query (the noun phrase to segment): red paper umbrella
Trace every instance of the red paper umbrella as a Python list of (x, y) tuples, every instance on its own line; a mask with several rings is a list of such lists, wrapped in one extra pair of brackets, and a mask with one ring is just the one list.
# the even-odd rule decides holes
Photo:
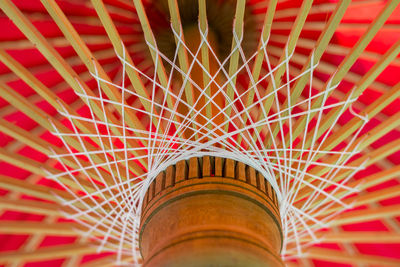
[(156, 1), (99, 0), (31, 1), (1, 0), (0, 58), (1, 134), (0, 166), (0, 266), (13, 266), (284, 266), (400, 266), (400, 200), (399, 196), (400, 154), (400, 58), (400, 1), (245, 1), (170, 0)]

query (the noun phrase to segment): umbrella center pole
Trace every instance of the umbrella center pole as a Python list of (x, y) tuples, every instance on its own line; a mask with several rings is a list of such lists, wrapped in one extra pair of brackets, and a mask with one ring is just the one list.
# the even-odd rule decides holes
[[(139, 239), (140, 249), (144, 262), (144, 266), (158, 267), (167, 266), (269, 266), (273, 267), (284, 266), (279, 254), (282, 246), (282, 234), (277, 196), (271, 186), (262, 175), (253, 168), (237, 161), (216, 157), (201, 157), (179, 162), (159, 174), (149, 187), (143, 202)], [(219, 68), (217, 60), (209, 54), (207, 63), (203, 62), (205, 56), (200, 53), (189, 74), (192, 80), (201, 88), (207, 88), (204, 71), (200, 65), (207, 64), (209, 72), (216, 77), (207, 89), (214, 101), (209, 110), (203, 108), (204, 117), (212, 118), (215, 125), (222, 125), (224, 117), (218, 115), (225, 104), (225, 100), (219, 89), (223, 81), (222, 75), (215, 75)], [(184, 31), (185, 43), (194, 55), (202, 41), (197, 27), (186, 27)], [(193, 90), (193, 98), (199, 100), (197, 109), (210, 104), (206, 97), (197, 90)], [(218, 42), (211, 30), (208, 36), (208, 42), (216, 51)], [(188, 55), (189, 64), (195, 59)], [(200, 125), (208, 122), (199, 120)], [(224, 134), (219, 130), (216, 135)]]
[(200, 158), (192, 158), (168, 167), (165, 171), (160, 173), (151, 184), (145, 196), (143, 204), (139, 240), (141, 253), (144, 260), (144, 266), (183, 266), (284, 266), (279, 254), (282, 246), (282, 232), (277, 198), (273, 189), (264, 177), (253, 168), (235, 160), (208, 156)]

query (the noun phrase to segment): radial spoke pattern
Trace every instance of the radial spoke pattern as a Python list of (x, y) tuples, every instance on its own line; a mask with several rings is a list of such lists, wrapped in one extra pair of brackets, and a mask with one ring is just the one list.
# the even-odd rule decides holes
[[(71, 1), (44, 0), (31, 5), (5, 0), (0, 4), (3, 11), (0, 23), (10, 28), (0, 47), (0, 78), (2, 147), (0, 153), (4, 171), (0, 173), (0, 186), (3, 190), (0, 202), (0, 233), (18, 235), (14, 247), (0, 253), (0, 265), (19, 266), (29, 262), (60, 259), (55, 265), (72, 266), (141, 265), (138, 238), (142, 201), (149, 186), (158, 174), (177, 162), (194, 157), (213, 156), (233, 159), (255, 168), (270, 182), (279, 199), (284, 243), (281, 255), (289, 265), (321, 265), (325, 262), (400, 265), (398, 255), (389, 253), (399, 247), (399, 193), (400, 135), (400, 79), (394, 73), (399, 72), (400, 34), (398, 27), (400, 1), (339, 1), (335, 3), (314, 3), (310, 1), (228, 1), (220, 7), (231, 9), (229, 49), (224, 55), (210, 9), (220, 5), (207, 0), (194, 1), (197, 19), (188, 26), (185, 12), (192, 12), (180, 1)], [(388, 248), (388, 254), (371, 253), (365, 243)], [(158, 11), (168, 17), (160, 30), (154, 20)], [(168, 48), (161, 40), (160, 31), (168, 32), (173, 40)], [(356, 11), (373, 10), (358, 21), (352, 18)], [(52, 246), (46, 245), (53, 235), (64, 241)], [(351, 35), (354, 40), (347, 41), (348, 28), (360, 31)], [(377, 48), (388, 33), (396, 37), (386, 38), (385, 48)], [(8, 18), (16, 25), (2, 21)], [(30, 60), (22, 57), (32, 55)]]

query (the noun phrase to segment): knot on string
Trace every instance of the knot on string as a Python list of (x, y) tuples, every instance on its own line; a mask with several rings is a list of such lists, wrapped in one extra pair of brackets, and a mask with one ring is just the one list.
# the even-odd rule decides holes
[(359, 118), (360, 119), (365, 123), (367, 123), (369, 120), (368, 114), (365, 114), (365, 116), (359, 114), (355, 112), (353, 108), (353, 104), (350, 104), (349, 109), (350, 113), (354, 116)]

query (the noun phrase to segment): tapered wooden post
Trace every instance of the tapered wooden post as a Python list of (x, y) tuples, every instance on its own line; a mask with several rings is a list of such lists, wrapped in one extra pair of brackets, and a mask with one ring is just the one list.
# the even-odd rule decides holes
[(234, 160), (210, 157), (202, 157), (180, 162), (159, 174), (148, 189), (143, 205), (140, 232), (140, 248), (144, 261), (144, 266), (263, 266), (284, 266), (279, 254), (282, 246), (282, 236), (278, 204), (276, 195), (270, 184), (256, 171), (252, 168)]

